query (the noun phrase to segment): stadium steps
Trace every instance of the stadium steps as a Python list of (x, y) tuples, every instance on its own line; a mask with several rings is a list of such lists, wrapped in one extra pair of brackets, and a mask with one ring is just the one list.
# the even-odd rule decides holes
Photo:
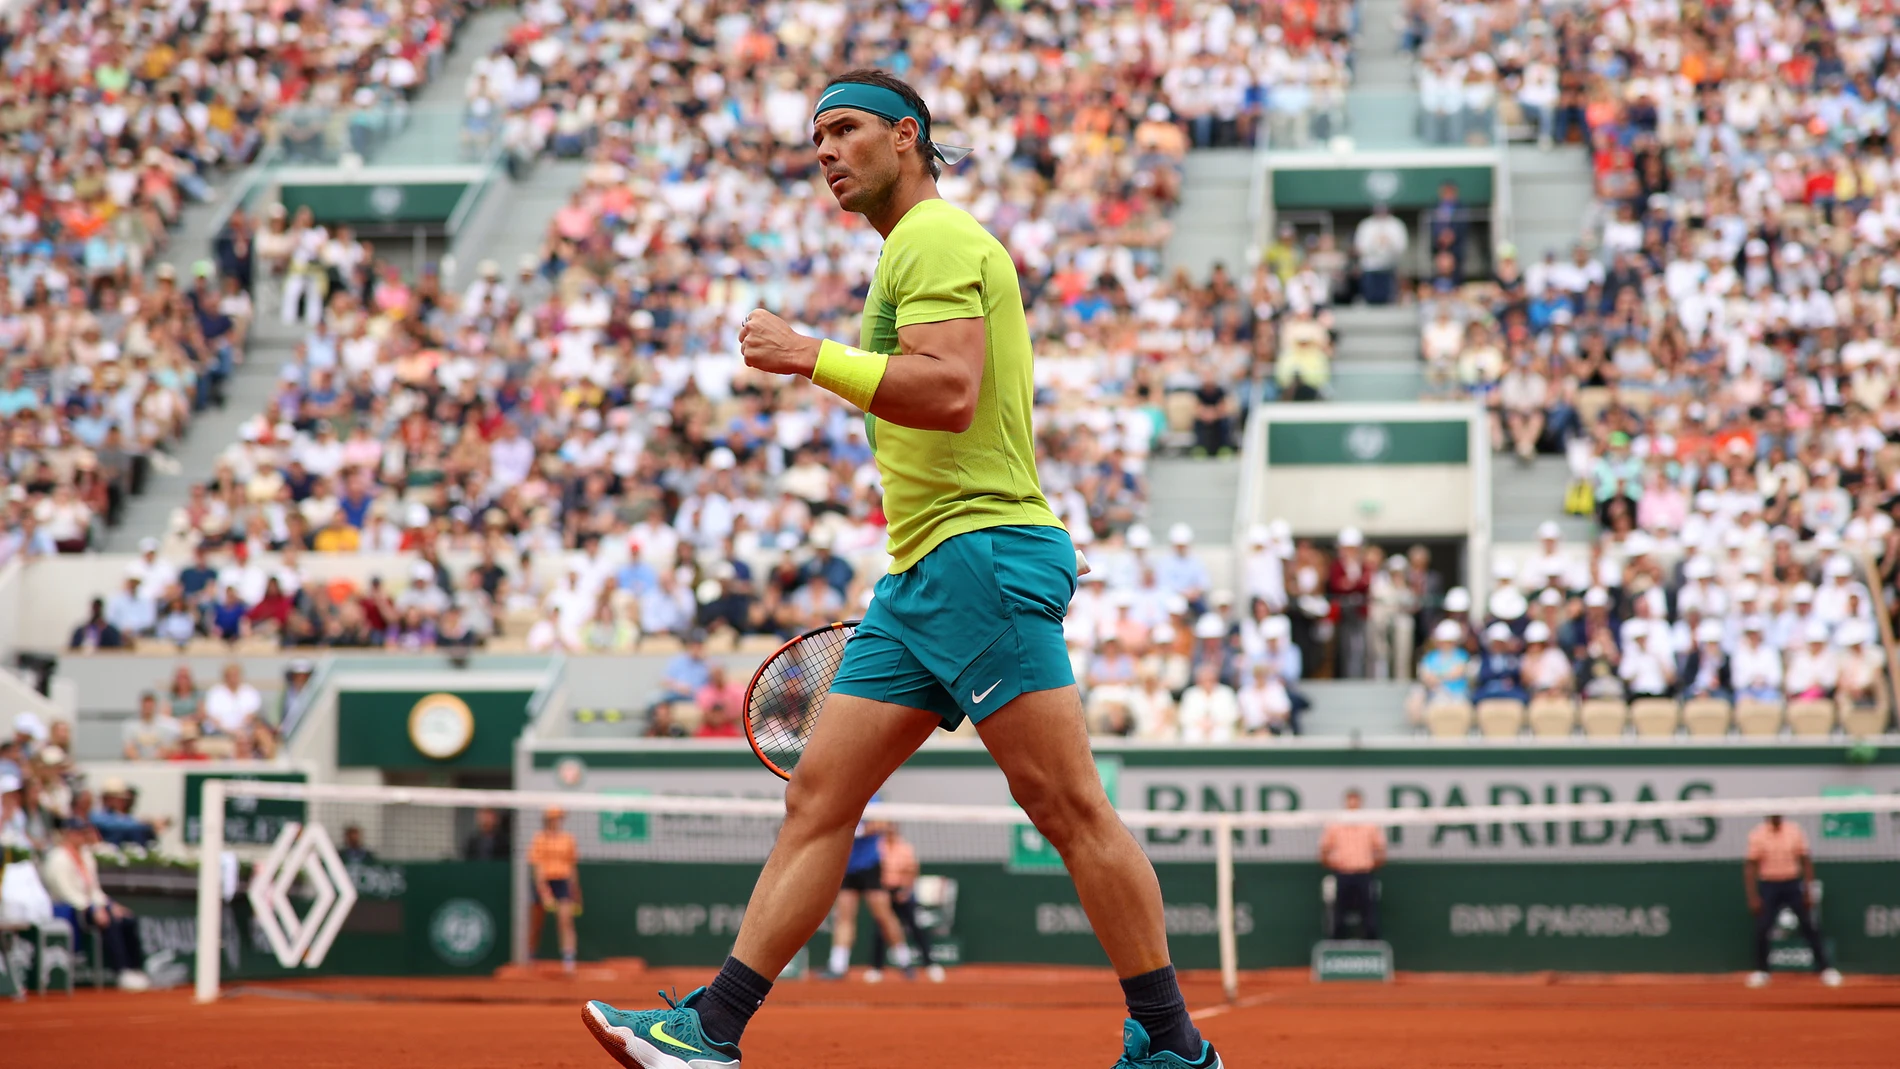
[(1147, 467), (1149, 498), (1144, 522), (1152, 529), (1158, 544), (1164, 544), (1168, 528), (1175, 523), (1187, 523), (1194, 531), (1198, 546), (1223, 546), (1231, 544), (1239, 491), (1240, 461), (1235, 455), (1221, 458), (1153, 457)]
[[(1412, 733), (1404, 717), (1403, 704), (1410, 683), (1384, 680), (1309, 680), (1300, 683), (1300, 688), (1313, 705), (1302, 718), (1302, 731), (1308, 738), (1375, 737), (1403, 736)], [(1316, 666), (1308, 665), (1305, 670), (1310, 674)]]
[[(468, 80), (476, 61), (495, 51), (520, 16), (511, 8), (491, 8), (473, 14), (457, 37), (445, 63), (412, 103), (412, 109), (457, 110), (464, 102)], [(459, 122), (416, 122), (376, 153), (377, 166), (430, 165), (467, 160), (461, 141)]]
[(1529, 465), (1521, 465), (1509, 455), (1494, 455), (1492, 463), (1492, 543), (1534, 543), (1538, 526), (1548, 520), (1556, 520), (1561, 526), (1565, 543), (1587, 543), (1593, 538), (1596, 528), (1592, 519), (1563, 515), (1563, 497), (1571, 475), (1563, 457), (1539, 456)]
[(499, 185), (482, 198), (456, 237), (452, 250), (455, 258), (454, 285), (459, 289), (475, 279), (480, 260), (496, 260), (505, 279), (515, 278), (517, 261), (525, 254), (538, 254), (554, 214), (582, 184), (588, 165), (586, 160), (543, 159), (518, 183), (502, 178)]
[(1334, 308), (1336, 339), (1332, 369), (1332, 399), (1338, 401), (1415, 401), (1421, 396), (1425, 385), (1418, 359), (1419, 331), (1417, 311), (1409, 306), (1373, 306), (1353, 305)]
[(1252, 167), (1254, 156), (1252, 148), (1194, 150), (1184, 162), (1181, 201), (1171, 220), (1173, 228), (1163, 254), (1169, 271), (1184, 267), (1194, 279), (1205, 279), (1215, 262), (1223, 262), (1237, 283), (1245, 283), (1249, 248), (1253, 241), (1251, 223)]
[(1556, 250), (1561, 258), (1581, 238), (1587, 221), (1595, 214), (1591, 167), (1582, 145), (1561, 145), (1546, 153), (1532, 144), (1511, 144), (1508, 150), (1512, 218), (1511, 239), (1517, 248), (1520, 264), (1526, 268), (1540, 260), (1546, 250)]
[(1362, 0), (1359, 15), (1359, 30), (1354, 39), (1353, 60), (1353, 88), (1359, 91), (1388, 93), (1413, 90), (1415, 86), (1411, 60), (1400, 48), (1400, 24), (1403, 6), (1401, 0)]

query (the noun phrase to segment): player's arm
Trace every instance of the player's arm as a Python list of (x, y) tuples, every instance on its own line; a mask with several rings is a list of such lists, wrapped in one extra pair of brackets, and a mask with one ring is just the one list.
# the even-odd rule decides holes
[(802, 375), (884, 421), (915, 429), (960, 432), (967, 429), (974, 415), (986, 363), (986, 330), (981, 316), (906, 325), (898, 331), (901, 352), (894, 354), (869, 353), (841, 343), (802, 336), (774, 314), (761, 310), (749, 314), (739, 337), (747, 365), (767, 372)]
[(1762, 907), (1758, 886), (1758, 861), (1752, 856), (1745, 860), (1744, 867), (1746, 900), (1751, 913), (1758, 913)]
[(1387, 858), (1387, 842), (1382, 829), (1375, 830), (1373, 859), (1373, 869), (1383, 868)]

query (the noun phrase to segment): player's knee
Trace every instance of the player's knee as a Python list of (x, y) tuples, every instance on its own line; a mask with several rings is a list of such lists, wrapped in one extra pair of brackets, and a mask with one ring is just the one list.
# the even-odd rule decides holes
[(1060, 852), (1065, 851), (1070, 844), (1085, 836), (1113, 815), (1099, 789), (1091, 790), (1079, 785), (1063, 784), (1016, 785), (1011, 792), (1041, 835)]
[(787, 786), (785, 798), (786, 809), (785, 830), (797, 830), (809, 834), (821, 834), (854, 825), (861, 815), (862, 803), (853, 808), (848, 793), (823, 779), (796, 777)]

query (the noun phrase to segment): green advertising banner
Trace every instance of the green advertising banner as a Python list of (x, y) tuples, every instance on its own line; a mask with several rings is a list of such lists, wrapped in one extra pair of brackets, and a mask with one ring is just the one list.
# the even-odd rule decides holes
[[(1753, 920), (1746, 907), (1738, 863), (1685, 862), (1586, 865), (1397, 863), (1382, 872), (1382, 935), (1405, 970), (1502, 972), (1554, 970), (1675, 973), (1740, 971), (1751, 967)], [(614, 909), (590, 908), (577, 920), (583, 957), (638, 956), (655, 965), (716, 965), (730, 949), (757, 874), (757, 865), (583, 863), (580, 877), (590, 903), (614, 902)], [(1010, 871), (998, 865), (926, 863), (923, 871), (958, 881), (953, 934), (962, 961), (972, 963), (1107, 964), (1070, 882)], [(1236, 869), (1236, 930), (1241, 968), (1306, 967), (1322, 937), (1321, 871), (1316, 864), (1242, 864)], [(1900, 862), (1825, 863), (1819, 870), (1827, 901), (1820, 922), (1844, 971), (1900, 974)], [(1218, 967), (1218, 921), (1212, 865), (1157, 864), (1167, 906), (1165, 916), (1175, 962), (1186, 969)], [(854, 961), (867, 962), (870, 924), (861, 924)]]
[(1273, 202), (1277, 209), (1368, 209), (1380, 201), (1397, 209), (1426, 208), (1438, 202), (1440, 185), (1449, 181), (1458, 187), (1458, 203), (1468, 207), (1488, 206), (1494, 197), (1492, 168), (1480, 166), (1307, 169), (1276, 168), (1272, 174)]
[(1461, 420), (1435, 421), (1274, 422), (1268, 426), (1268, 463), (1274, 467), (1302, 465), (1404, 465), (1423, 464), (1460, 465), (1469, 463), (1470, 435), (1469, 424)]
[[(224, 907), (221, 946), (225, 979), (240, 980), (319, 975), (486, 975), (507, 962), (511, 945), (510, 864), (505, 861), (454, 861), (417, 863), (358, 863), (349, 866), (359, 897), (320, 969), (286, 968), (279, 963), (254, 919), (248, 897), (241, 893)], [(187, 983), (192, 974), (197, 949), (196, 892), (187, 885), (172, 893), (113, 893), (113, 897), (135, 913), (153, 979), (163, 983)], [(291, 897), (300, 914), (309, 907), (295, 892)]]
[(337, 763), (340, 767), (366, 767), (388, 769), (505, 769), (511, 766), (514, 742), (528, 722), (529, 690), (422, 691), (344, 690), (338, 694)]
[[(286, 823), (305, 821), (305, 803), (300, 801), (235, 797), (226, 797), (224, 838), (227, 844), (267, 845), (274, 842)], [(303, 784), (308, 780), (304, 773), (256, 773), (188, 772), (184, 779), (185, 808), (182, 832), (185, 842), (192, 845), (200, 842), (202, 833), (202, 784), (211, 779), (257, 781)]]
[(389, 223), (400, 222), (442, 225), (448, 220), (469, 182), (395, 182), (391, 183), (351, 183), (291, 184), (281, 187), (282, 203), (291, 214), (304, 207), (310, 208), (317, 222), (325, 224), (348, 223)]

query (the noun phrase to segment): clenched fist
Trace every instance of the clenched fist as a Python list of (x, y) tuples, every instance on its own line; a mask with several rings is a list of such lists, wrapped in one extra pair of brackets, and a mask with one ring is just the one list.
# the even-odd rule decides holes
[(747, 366), (770, 373), (809, 376), (815, 367), (821, 343), (819, 339), (810, 338), (800, 334), (778, 316), (763, 309), (757, 309), (748, 314), (739, 333), (741, 352)]

